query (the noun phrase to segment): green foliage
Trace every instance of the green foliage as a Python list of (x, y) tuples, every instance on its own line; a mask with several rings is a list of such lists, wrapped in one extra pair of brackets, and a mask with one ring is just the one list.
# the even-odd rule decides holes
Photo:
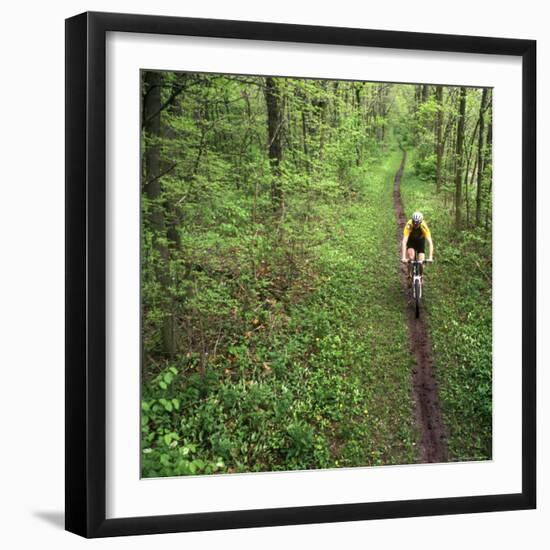
[[(414, 86), (277, 78), (276, 94), (281, 148), (278, 158), (271, 157), (264, 77), (162, 73), (160, 99), (153, 112), (159, 123), (157, 130), (143, 126), (141, 269), (143, 359), (142, 410), (142, 475), (146, 477), (397, 464), (418, 462), (410, 374), (412, 365), (398, 267), (392, 183), (402, 155), (392, 144), (414, 150), (415, 188), (424, 190), (417, 198), (429, 220), (441, 207), (424, 192), (435, 176), (434, 117), (442, 111), (450, 128), (456, 114), (452, 88), (440, 106), (432, 96), (419, 103)], [(460, 371), (443, 380), (447, 419), (456, 425), (456, 457), (464, 448), (476, 456), (485, 454), (491, 387), (486, 371), (488, 341), (479, 339), (475, 329), (467, 332), (462, 314), (444, 298), (449, 286), (458, 285), (451, 293), (463, 309), (485, 288), (455, 280), (452, 269), (433, 288), (441, 306), (431, 315), (443, 323), (433, 327), (438, 353), (469, 358), (474, 348), (480, 356), (469, 365), (471, 393), (460, 392)], [(484, 266), (486, 239), (481, 232), (464, 232), (459, 251), (478, 251), (468, 260)], [(459, 323), (460, 342), (439, 336), (437, 329), (454, 319)], [(445, 190), (449, 186), (454, 162), (448, 145), (443, 170)], [(461, 446), (473, 427), (481, 434), (473, 447)], [(472, 317), (476, 328), (487, 326), (486, 310)], [(476, 103), (471, 93), (468, 110), (470, 134)], [(451, 215), (445, 211), (440, 223), (446, 228)], [(484, 208), (490, 208), (490, 195), (484, 195)], [(463, 408), (464, 420), (451, 412)], [(444, 249), (449, 260), (456, 247)], [(144, 104), (150, 90), (143, 89)]]
[(413, 168), (415, 173), (421, 180), (433, 182), (435, 180), (436, 172), (436, 155), (431, 154), (423, 158), (419, 158), (415, 159), (414, 166)]

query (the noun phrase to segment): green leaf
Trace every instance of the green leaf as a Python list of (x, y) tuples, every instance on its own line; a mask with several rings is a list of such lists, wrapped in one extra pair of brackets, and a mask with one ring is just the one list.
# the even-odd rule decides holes
[(173, 408), (172, 402), (164, 398), (159, 399), (159, 401), (163, 406), (166, 411), (171, 412), (172, 412)]
[(192, 462), (197, 466), (198, 469), (202, 469), (204, 468), (206, 464), (203, 460), (199, 459), (197, 459)]
[(168, 432), (170, 433), (165, 434), (163, 438), (163, 439), (166, 444), (166, 445), (170, 445), (173, 441), (177, 441), (179, 440), (179, 436), (177, 433), (173, 432)]

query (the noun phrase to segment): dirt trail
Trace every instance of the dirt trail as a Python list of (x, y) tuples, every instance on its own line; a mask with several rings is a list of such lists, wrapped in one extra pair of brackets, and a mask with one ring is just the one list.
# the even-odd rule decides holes
[[(413, 394), (416, 405), (416, 413), (417, 423), (421, 436), (420, 447), (422, 463), (447, 462), (448, 456), (446, 435), (442, 418), (437, 385), (433, 373), (433, 354), (426, 324), (423, 318), (423, 310), (419, 319), (415, 319), (414, 310), (410, 302), (410, 291), (407, 286), (407, 266), (403, 264), (401, 270), (401, 282), (407, 301), (408, 324), (411, 349), (415, 356), (416, 364), (412, 372)], [(404, 226), (407, 220), (403, 208), (400, 191), (400, 184), (406, 159), (406, 152), (404, 152), (400, 167), (395, 176), (394, 183), (394, 206), (398, 223), (397, 236), (400, 250)]]

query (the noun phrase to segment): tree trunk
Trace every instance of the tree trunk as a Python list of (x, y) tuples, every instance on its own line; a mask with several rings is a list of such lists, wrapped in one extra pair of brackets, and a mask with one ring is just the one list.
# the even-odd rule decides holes
[(436, 89), (437, 113), (436, 118), (436, 190), (438, 194), (441, 190), (442, 170), (442, 164), (444, 144), (442, 140), (443, 112), (443, 86), (437, 86)]
[(466, 87), (460, 87), (460, 95), (459, 114), (457, 128), (456, 153), (455, 191), (455, 224), (457, 229), (460, 229), (462, 225), (462, 181), (463, 159), (463, 149), (466, 100)]
[(381, 90), (380, 85), (377, 85), (376, 90), (376, 104), (375, 113), (376, 139), (377, 141), (381, 141), (382, 137), (380, 124), (381, 116)]
[[(474, 143), (475, 137), (476, 137), (479, 124), (479, 118), (468, 142), (464, 148), (463, 155), (466, 159), (466, 169), (464, 170), (463, 183), (463, 195), (465, 196), (466, 208), (466, 227), (470, 228), (470, 211), (471, 213), (470, 204), (470, 177), (469, 177), (473, 151), (475, 150)], [(472, 173), (472, 183), (473, 181), (473, 175), (475, 174), (477, 163), (477, 156), (474, 157), (474, 167)], [(465, 142), (466, 138), (464, 138)]]
[(479, 123), (478, 157), (477, 191), (476, 194), (476, 226), (479, 226), (481, 222), (481, 204), (482, 190), (483, 174), (484, 166), (483, 168), (484, 154), (484, 113), (486, 108), (487, 98), (487, 88), (483, 88), (480, 106)]
[[(487, 176), (489, 184), (487, 194), (488, 192), (489, 199), (487, 202), (487, 206), (485, 228), (487, 231), (489, 228), (489, 217), (492, 201), (491, 195), (492, 191), (492, 126), (493, 128), (492, 119), (492, 103), (490, 103), (488, 107), (489, 119), (487, 133), (487, 140), (484, 153), (484, 172), (488, 172)], [(487, 167), (489, 167), (489, 171), (487, 171)]]
[(280, 164), (282, 160), (282, 118), (281, 99), (277, 83), (275, 79), (271, 77), (266, 77), (265, 82), (265, 95), (267, 110), (268, 136), (268, 154), (272, 173), (271, 194), (273, 210), (277, 213), (281, 213), (283, 206), (283, 193), (281, 181), (281, 177)]
[(430, 88), (428, 84), (424, 84), (422, 87), (422, 103), (426, 102), (428, 100), (429, 94), (429, 88)]
[(306, 116), (303, 107), (301, 111), (302, 131), (303, 149), (306, 169), (309, 174), (311, 171), (311, 166), (310, 166), (308, 149), (307, 140), (307, 129)]
[[(168, 293), (169, 283), (169, 250), (165, 243), (166, 231), (164, 209), (161, 202), (162, 191), (161, 182), (160, 136), (161, 132), (161, 99), (162, 73), (155, 71), (149, 71), (144, 74), (143, 116), (144, 122), (143, 126), (145, 141), (142, 180), (142, 187), (146, 197), (151, 201), (150, 218), (150, 225), (154, 233), (154, 246), (159, 251), (160, 261), (157, 270), (157, 276), (163, 291)], [(171, 306), (167, 305), (165, 309), (161, 328), (163, 351), (171, 356), (175, 353), (174, 323)], [(169, 297), (168, 303), (172, 302)]]
[(334, 81), (333, 86), (333, 111), (332, 124), (334, 128), (338, 127), (340, 117), (339, 112), (339, 104), (338, 106), (339, 97), (338, 93), (339, 83), (338, 81)]
[(473, 182), (476, 174), (478, 163), (477, 157), (474, 160), (474, 164), (472, 172), (472, 176), (473, 177), (469, 178), (469, 169), (465, 172), (464, 183), (466, 190), (466, 200), (467, 214), (466, 218), (467, 222), (466, 223), (467, 227), (470, 227), (470, 204), (469, 200), (470, 194), (470, 190), (473, 185)]

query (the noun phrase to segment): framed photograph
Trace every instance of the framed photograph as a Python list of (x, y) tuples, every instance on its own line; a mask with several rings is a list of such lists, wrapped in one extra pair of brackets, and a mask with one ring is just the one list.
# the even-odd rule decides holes
[(535, 182), (536, 42), (529, 40), (106, 13), (85, 13), (66, 20), (66, 529), (85, 538), (526, 509), (536, 505), (535, 352)]

